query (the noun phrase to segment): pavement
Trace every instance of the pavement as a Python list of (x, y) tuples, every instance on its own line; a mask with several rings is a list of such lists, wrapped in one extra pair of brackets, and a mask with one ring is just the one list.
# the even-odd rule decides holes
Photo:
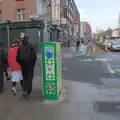
[(102, 120), (120, 120), (120, 90), (115, 88), (109, 89), (105, 88), (102, 86), (91, 84), (80, 82), (73, 81), (69, 80), (63, 80), (63, 99), (56, 101), (51, 101), (43, 100), (42, 97), (40, 89), (40, 79), (38, 78), (34, 80), (33, 89), (33, 96), (31, 100), (27, 100), (22, 97), (20, 89), (20, 86), (18, 86), (18, 92), (17, 96), (13, 96), (11, 91), (10, 88), (10, 84), (6, 82), (6, 87), (5, 92), (4, 94), (0, 96), (0, 120), (41, 120), (39, 119), (46, 120)]
[[(82, 50), (80, 45), (80, 50), (76, 52), (76, 47), (74, 46), (70, 46), (70, 48), (64, 47), (62, 48), (61, 53), (61, 58), (70, 58), (84, 55), (84, 51), (85, 51), (83, 47)], [(41, 54), (38, 54), (38, 59), (41, 59)]]
[(105, 53), (101, 53), (93, 55), (93, 53), (86, 56), (68, 57), (62, 58), (63, 70), (62, 68), (63, 73), (62, 88), (62, 97), (58, 101), (54, 100), (44, 100), (42, 96), (41, 87), (42, 89), (42, 83), (40, 67), (40, 59), (38, 59), (35, 69), (35, 77), (33, 83), (33, 95), (32, 99), (28, 100), (24, 99), (21, 94), (21, 89), (19, 84), (18, 87), (18, 92), (17, 96), (13, 96), (11, 90), (11, 82), (5, 82), (5, 93), (2, 95), (0, 95), (0, 120), (56, 120), (110, 120), (120, 120), (120, 88), (119, 90), (120, 73), (119, 69), (120, 63), (120, 56), (118, 52), (110, 52), (110, 51)]

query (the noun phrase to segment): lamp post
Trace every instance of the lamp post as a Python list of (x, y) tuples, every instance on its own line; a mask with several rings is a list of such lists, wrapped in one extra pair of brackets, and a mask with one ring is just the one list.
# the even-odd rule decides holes
[(86, 21), (87, 15), (86, 11), (85, 13), (85, 17), (84, 30), (84, 37), (86, 40), (86, 25), (87, 19)]

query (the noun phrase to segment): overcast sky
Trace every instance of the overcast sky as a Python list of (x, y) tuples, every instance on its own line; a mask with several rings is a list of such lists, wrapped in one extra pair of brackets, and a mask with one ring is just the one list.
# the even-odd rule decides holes
[[(87, 21), (91, 24), (92, 28), (92, 30), (94, 33), (96, 29), (96, 25), (99, 29), (107, 29), (110, 25), (110, 27), (115, 28), (117, 26), (118, 18), (118, 17), (120, 13), (120, 0), (75, 0), (76, 3), (78, 8), (81, 15), (81, 21), (86, 19), (86, 21)], [(86, 18), (85, 16), (85, 12), (87, 13)]]

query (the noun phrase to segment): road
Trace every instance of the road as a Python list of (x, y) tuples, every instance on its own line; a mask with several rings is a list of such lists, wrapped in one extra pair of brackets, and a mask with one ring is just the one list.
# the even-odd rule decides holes
[[(84, 56), (70, 58), (66, 58), (62, 59), (62, 69), (63, 73), (62, 75), (63, 79), (67, 80), (76, 81), (98, 85), (102, 85), (106, 83), (107, 80), (118, 80), (120, 77), (120, 53), (118, 52), (110, 52), (110, 51), (106, 53), (100, 53), (95, 55), (94, 60), (92, 56), (88, 56), (82, 57)], [(41, 77), (41, 70), (40, 61), (38, 61), (36, 66), (35, 69), (35, 76), (37, 77)]]

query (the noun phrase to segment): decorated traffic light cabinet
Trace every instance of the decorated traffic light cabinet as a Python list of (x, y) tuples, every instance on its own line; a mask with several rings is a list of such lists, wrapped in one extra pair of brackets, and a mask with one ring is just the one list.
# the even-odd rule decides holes
[(62, 74), (61, 69), (61, 46), (59, 42), (45, 42), (41, 44), (42, 52), (42, 75), (43, 81), (42, 79), (43, 84), (43, 88), (42, 86), (44, 97), (46, 99), (59, 99), (59, 97), (61, 94), (62, 85), (61, 85), (62, 83), (61, 78), (62, 80), (61, 75), (62, 77), (61, 72)]

